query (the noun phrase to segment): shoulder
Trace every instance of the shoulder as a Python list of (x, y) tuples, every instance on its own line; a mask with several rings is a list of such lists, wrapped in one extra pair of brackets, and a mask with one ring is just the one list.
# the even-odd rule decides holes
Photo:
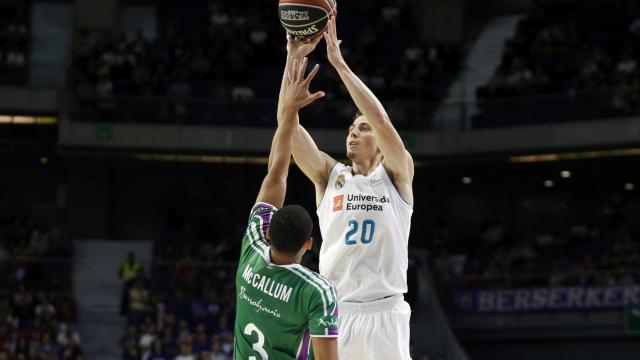
[(328, 303), (333, 302), (336, 296), (335, 288), (330, 281), (318, 273), (303, 266), (298, 266), (293, 268), (295, 273), (302, 279), (305, 284), (306, 290), (313, 294), (319, 295), (322, 300)]
[(258, 202), (251, 208), (250, 213), (252, 215), (258, 215), (264, 213), (270, 213), (274, 212), (278, 210), (275, 206), (265, 202)]
[(310, 270), (303, 266), (300, 266), (300, 271), (305, 277), (307, 289), (311, 296), (311, 302), (322, 303), (327, 310), (332, 307), (333, 304), (337, 303), (338, 299), (337, 293), (335, 288), (331, 282), (328, 279), (314, 271)]
[(333, 176), (338, 173), (342, 171), (346, 168), (346, 165), (337, 161), (333, 160), (333, 161), (330, 165), (328, 164), (323, 181), (325, 185), (330, 181)]
[(268, 228), (271, 218), (278, 209), (274, 206), (270, 204), (262, 202), (258, 202), (251, 208), (250, 215), (250, 222), (259, 221), (261, 225), (263, 232)]
[(350, 169), (350, 166), (347, 166), (346, 164), (339, 162), (336, 161), (331, 168), (329, 172), (329, 174), (334, 174), (342, 173)]

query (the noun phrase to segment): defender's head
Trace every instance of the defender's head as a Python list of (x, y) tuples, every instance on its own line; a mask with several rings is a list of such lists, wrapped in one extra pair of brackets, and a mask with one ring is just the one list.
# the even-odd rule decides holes
[(355, 115), (352, 124), (349, 128), (348, 136), (346, 140), (347, 156), (351, 161), (366, 160), (372, 159), (381, 154), (373, 129), (367, 119), (359, 110)]
[(313, 222), (308, 212), (301, 205), (287, 205), (278, 210), (272, 217), (270, 223), (268, 232), (272, 248), (279, 252), (290, 255), (297, 255), (303, 247), (309, 251), (312, 242), (311, 235), (313, 228)]

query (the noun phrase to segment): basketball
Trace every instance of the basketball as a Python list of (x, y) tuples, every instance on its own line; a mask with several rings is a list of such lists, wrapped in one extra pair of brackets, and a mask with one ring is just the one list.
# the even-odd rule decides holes
[(278, 11), (280, 20), (287, 33), (293, 37), (305, 39), (311, 39), (323, 33), (327, 25), (327, 21), (331, 15), (335, 16), (337, 13), (337, 5), (336, 0), (279, 0)]

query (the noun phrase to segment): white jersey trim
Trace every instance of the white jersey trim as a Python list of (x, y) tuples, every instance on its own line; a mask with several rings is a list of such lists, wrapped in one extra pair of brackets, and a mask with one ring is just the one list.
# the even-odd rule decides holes
[(338, 335), (310, 335), (311, 337), (322, 338), (337, 338), (340, 336)]

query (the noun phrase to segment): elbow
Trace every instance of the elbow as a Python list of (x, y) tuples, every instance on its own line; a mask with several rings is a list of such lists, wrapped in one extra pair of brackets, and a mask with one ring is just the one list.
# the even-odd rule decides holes
[(377, 111), (371, 114), (367, 114), (367, 120), (375, 125), (382, 125), (380, 126), (391, 124), (391, 121), (386, 111)]

